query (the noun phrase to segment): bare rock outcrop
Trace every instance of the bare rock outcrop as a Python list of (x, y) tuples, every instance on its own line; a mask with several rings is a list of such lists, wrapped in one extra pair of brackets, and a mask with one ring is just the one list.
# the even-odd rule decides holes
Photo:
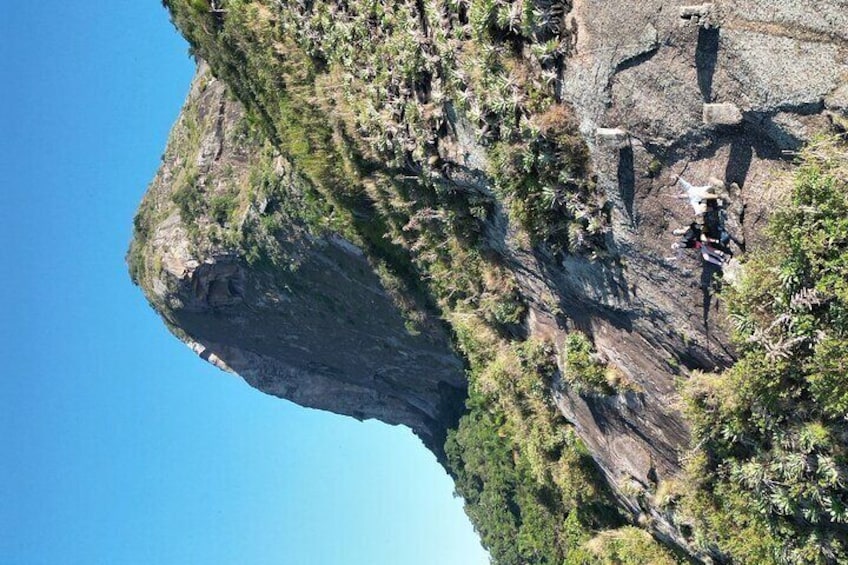
[[(598, 181), (614, 204), (612, 238), (624, 262), (620, 270), (601, 269), (576, 258), (567, 258), (560, 271), (549, 274), (575, 311), (595, 308), (584, 320), (600, 350), (642, 388), (642, 393), (603, 399), (579, 397), (565, 388), (556, 400), (565, 415), (576, 424), (614, 485), (634, 480), (647, 489), (678, 472), (680, 452), (686, 447), (687, 429), (678, 412), (674, 381), (691, 369), (711, 370), (727, 366), (735, 358), (726, 334), (719, 325), (721, 302), (709, 291), (711, 273), (691, 258), (671, 259), (669, 230), (689, 223), (692, 211), (684, 201), (676, 200), (672, 175), (680, 174), (697, 182), (716, 177), (740, 189), (728, 195), (730, 221), (742, 246), (756, 245), (760, 228), (779, 195), (770, 179), (792, 166), (790, 151), (814, 134), (827, 128), (826, 104), (839, 117), (848, 113), (843, 94), (848, 77), (848, 11), (844, 2), (825, 1), (808, 4), (728, 0), (686, 8), (663, 0), (641, 2), (578, 0), (568, 18), (578, 37), (563, 77), (563, 98), (574, 107), (591, 150)], [(618, 143), (616, 131), (627, 132), (628, 144)], [(680, 25), (680, 17), (697, 25)]]
[[(241, 377), (259, 390), (307, 406), (363, 419), (373, 418), (410, 427), (437, 456), (441, 456), (447, 428), (454, 425), (463, 407), (466, 385), (462, 367), (441, 324), (424, 311), (416, 311), (415, 329), (358, 247), (332, 231), (313, 232), (293, 214), (284, 217), (273, 209), (284, 205), (296, 211), (305, 205), (296, 178), (287, 173), (284, 160), (273, 152), (264, 162), (256, 156), (262, 146), (247, 137), (241, 104), (227, 98), (224, 84), (212, 78), (205, 67), (199, 71), (160, 168), (145, 197), (136, 225), (147, 222), (149, 233), (143, 240), (138, 234), (129, 258), (141, 263), (136, 275), (148, 298), (175, 333), (202, 358)], [(246, 258), (244, 233), (261, 229), (262, 222), (278, 222), (278, 228), (265, 236), (276, 240), (262, 243), (282, 249), (277, 268), (267, 269), (268, 256), (251, 261)], [(178, 206), (180, 185), (186, 181), (213, 206), (186, 218), (191, 208)], [(253, 193), (262, 167), (273, 167), (273, 176), (283, 179), (283, 193), (270, 196)], [(214, 202), (231, 197), (233, 208), (222, 226), (215, 219)], [(197, 153), (184, 154), (188, 141)]]

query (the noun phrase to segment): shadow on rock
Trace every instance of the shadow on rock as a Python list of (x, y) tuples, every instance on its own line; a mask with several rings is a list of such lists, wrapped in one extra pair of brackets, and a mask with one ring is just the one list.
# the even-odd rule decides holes
[(704, 101), (707, 102), (712, 102), (712, 87), (717, 61), (719, 46), (719, 29), (715, 28), (706, 29), (701, 27), (699, 30), (696, 51), (696, 64), (698, 85)]
[(635, 184), (636, 186), (634, 163), (634, 155), (632, 146), (628, 145), (620, 150), (619, 160), (617, 172), (617, 177), (620, 195), (630, 222), (635, 227), (636, 222), (634, 214)]
[(706, 261), (702, 261), (702, 270), (700, 280), (700, 285), (703, 295), (703, 321), (707, 338), (707, 343), (709, 343), (710, 333), (709, 316), (714, 294), (718, 292), (721, 279), (722, 271), (721, 267)]

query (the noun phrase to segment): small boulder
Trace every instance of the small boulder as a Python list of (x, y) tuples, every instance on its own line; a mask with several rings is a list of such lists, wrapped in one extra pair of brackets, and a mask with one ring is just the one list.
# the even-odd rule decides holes
[(713, 3), (705, 3), (699, 5), (683, 6), (679, 8), (680, 22), (680, 27), (702, 27), (707, 29), (718, 26), (714, 18)]
[(717, 103), (713, 104), (703, 104), (703, 123), (709, 125), (736, 125), (742, 122), (743, 118), (742, 113), (738, 107), (731, 103)]
[(597, 128), (595, 132), (596, 141), (599, 145), (610, 148), (619, 149), (623, 148), (629, 145), (630, 141), (629, 133), (625, 130), (618, 128)]

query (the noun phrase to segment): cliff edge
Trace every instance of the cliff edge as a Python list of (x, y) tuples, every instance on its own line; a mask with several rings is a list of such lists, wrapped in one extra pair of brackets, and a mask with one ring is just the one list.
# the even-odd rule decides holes
[[(308, 406), (411, 427), (461, 482), (471, 476), (470, 443), (490, 417), (503, 419), (493, 437), (508, 438), (517, 474), (530, 473), (536, 499), (554, 496), (547, 508), (552, 524), (570, 515), (581, 499), (567, 497), (569, 473), (586, 477), (584, 486), (618, 516), (582, 519), (589, 532), (636, 522), (696, 560), (726, 556), (720, 549), (697, 546), (689, 526), (661, 507), (656, 493), (680, 475), (691, 432), (677, 386), (692, 374), (728, 369), (738, 357), (730, 338), (719, 271), (694, 255), (672, 256), (670, 230), (692, 222), (692, 207), (675, 197), (678, 174), (697, 183), (715, 176), (724, 185), (725, 223), (738, 256), (764, 244), (763, 228), (776, 205), (785, 199), (796, 153), (817, 133), (845, 127), (848, 105), (848, 6), (840, 0), (809, 2), (734, 0), (683, 6), (663, 0), (627, 1), (439, 2), (277, 4), (257, 1), (169, 2), (173, 20), (203, 60), (156, 177), (141, 204), (128, 260), (134, 279), (172, 330), (204, 358), (268, 393)], [(543, 562), (564, 549), (535, 547), (515, 559)], [(461, 493), (472, 501), (487, 477), (480, 475)], [(443, 446), (454, 428), (453, 457)], [(510, 512), (519, 532), (525, 512)], [(504, 495), (521, 507), (521, 491)], [(592, 464), (578, 463), (585, 448)]]
[(451, 349), (448, 333), (440, 322), (411, 303), (403, 311), (396, 302), (361, 249), (327, 226), (310, 227), (310, 221), (326, 211), (304, 194), (305, 184), (276, 150), (253, 134), (241, 105), (227, 97), (225, 85), (201, 65), (182, 113), (173, 130), (160, 169), (145, 195), (136, 219), (136, 236), (128, 256), (133, 276), (172, 331), (204, 359), (222, 369), (239, 375), (254, 387), (306, 407), (323, 409), (361, 419), (373, 418), (410, 427), (436, 455), (441, 454), (447, 428), (455, 425), (463, 406), (466, 386), (460, 359)]

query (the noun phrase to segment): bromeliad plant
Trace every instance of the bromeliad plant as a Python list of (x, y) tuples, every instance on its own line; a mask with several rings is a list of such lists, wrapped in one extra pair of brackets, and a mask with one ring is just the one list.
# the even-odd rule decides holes
[(803, 152), (789, 200), (773, 215), (769, 226), (770, 246), (750, 256), (740, 283), (727, 297), (742, 358), (725, 374), (696, 377), (685, 388), (696, 448), (689, 458), (690, 479), (699, 487), (684, 498), (683, 510), (695, 526), (697, 539), (704, 547), (742, 562), (825, 563), (843, 561), (848, 553), (848, 359), (848, 145), (837, 137), (814, 140)]

